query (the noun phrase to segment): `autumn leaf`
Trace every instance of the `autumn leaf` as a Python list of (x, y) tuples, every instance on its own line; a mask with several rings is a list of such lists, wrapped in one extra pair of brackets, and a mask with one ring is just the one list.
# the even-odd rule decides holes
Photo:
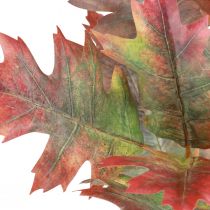
[(87, 29), (90, 28), (88, 29), (93, 29), (98, 23), (101, 18), (103, 18), (103, 15), (98, 13), (94, 11), (88, 11), (88, 13), (86, 17), (86, 18), (90, 25), (88, 26), (85, 25)]
[(102, 1), (92, 0), (87, 1), (85, 0), (69, 0), (69, 3), (73, 4), (74, 6), (89, 10), (90, 11), (103, 11), (114, 12), (116, 11), (122, 6), (129, 4), (129, 1), (127, 0), (100, 0)]
[(207, 0), (194, 0), (200, 7), (202, 10), (209, 14), (210, 14), (210, 2)]
[(122, 7), (117, 10), (117, 11), (110, 14), (106, 15), (97, 22), (99, 23), (95, 26), (94, 30), (95, 30), (101, 33), (107, 33), (122, 37), (127, 38), (134, 38), (136, 35), (136, 31), (132, 15), (130, 5), (126, 5), (126, 7)]
[[(20, 38), (16, 40), (0, 33), (0, 43), (4, 53), (4, 62), (0, 64), (0, 134), (4, 136), (5, 142), (27, 133), (38, 132), (49, 134), (49, 140), (43, 153), (33, 170), (35, 177), (31, 192), (40, 189), (47, 191), (59, 185), (65, 190), (83, 163), (88, 159), (92, 164), (92, 178), (86, 182), (91, 184), (90, 189), (82, 190), (82, 195), (101, 198), (109, 201), (117, 205), (123, 210), (164, 210), (173, 208), (175, 210), (201, 210), (209, 208), (210, 200), (210, 161), (202, 157), (209, 157), (207, 148), (210, 148), (210, 75), (209, 71), (210, 59), (210, 43), (208, 25), (208, 3), (200, 0), (130, 0), (87, 1), (81, 0), (69, 0), (71, 4), (88, 10), (87, 18), (89, 26), (85, 25), (86, 30), (84, 47), (70, 41), (65, 38), (60, 30), (54, 35), (55, 51), (55, 65), (53, 73), (47, 77), (40, 69), (26, 45)], [(111, 13), (105, 15), (100, 14), (96, 11), (107, 11)]]
[(177, 0), (179, 9), (180, 9), (180, 17), (183, 24), (189, 24), (200, 19), (201, 18), (207, 14), (202, 10), (200, 6), (197, 2), (196, 0)]
[(103, 184), (107, 184), (104, 186), (99, 183), (103, 183), (102, 180), (97, 180), (98, 183), (96, 183), (92, 184), (91, 188), (82, 190), (81, 193), (82, 196), (87, 196), (94, 197), (106, 200), (113, 203), (118, 206), (121, 210), (154, 210), (152, 209), (159, 210), (169, 210), (172, 209), (168, 206), (161, 206), (162, 196), (161, 194), (153, 196), (149, 195), (139, 195), (127, 193), (125, 191), (125, 186), (121, 184), (115, 182), (105, 183)]
[(139, 146), (142, 141), (141, 133), (139, 127), (138, 115), (135, 104), (130, 95), (126, 78), (119, 65), (115, 67), (110, 88), (108, 94), (103, 90), (102, 73), (104, 64), (100, 65), (100, 56), (94, 44), (87, 33), (84, 49), (77, 44), (66, 40), (59, 29), (58, 34), (54, 35), (55, 49), (55, 67), (52, 75), (48, 76), (42, 73), (35, 61), (28, 48), (20, 38), (16, 40), (0, 33), (0, 44), (3, 49), (5, 60), (0, 65), (0, 134), (4, 135), (6, 141), (30, 132), (40, 132), (50, 134), (50, 138), (42, 155), (33, 170), (36, 173), (32, 191), (43, 188), (45, 192), (61, 183), (64, 191), (80, 167), (86, 160), (90, 160), (93, 166), (93, 170), (98, 161), (107, 156), (115, 154), (125, 155), (138, 153), (142, 150)]
[[(117, 63), (113, 60), (106, 56), (101, 53), (99, 53), (99, 57), (101, 68), (103, 69), (102, 73), (103, 81), (103, 86), (106, 92), (108, 92), (110, 88), (112, 77), (113, 72), (114, 68), (118, 63)], [(84, 26), (89, 33), (91, 29), (95, 28), (95, 27), (98, 23), (98, 22), (102, 17), (103, 19), (103, 15), (100, 14), (94, 11), (88, 11), (87, 14), (86, 18), (89, 24), (89, 25), (84, 24)], [(96, 39), (94, 39), (95, 44), (96, 42), (97, 48), (100, 48), (100, 44), (99, 46), (98, 43)]]
[(114, 188), (109, 188), (111, 187), (105, 188), (104, 188), (101, 186), (93, 186), (89, 189), (86, 189), (82, 191), (81, 195), (85, 196), (89, 196), (98, 198), (106, 200), (113, 203), (118, 206), (121, 208), (119, 209), (128, 210), (141, 210), (146, 209), (144, 210), (149, 210), (152, 208), (146, 207), (145, 206), (145, 205), (140, 203), (137, 199), (136, 203), (132, 198), (129, 198), (127, 194), (123, 196)]
[[(103, 71), (102, 70), (103, 76), (103, 81), (104, 89), (107, 91), (109, 89), (113, 72), (114, 66), (119, 64), (116, 61), (108, 57), (101, 53), (99, 55), (101, 64)], [(102, 20), (102, 22), (98, 22), (102, 19), (107, 18), (102, 15), (96, 12), (92, 11), (88, 11), (86, 18), (89, 23), (89, 25), (84, 25), (86, 29), (90, 32), (92, 28), (93, 29), (101, 31), (99, 28), (103, 28)], [(129, 70), (124, 66), (120, 65), (126, 75), (131, 93), (136, 103), (137, 106), (139, 102), (139, 96), (136, 79), (135, 75)], [(125, 27), (124, 23), (121, 27), (121, 25), (119, 19), (116, 19), (118, 24), (118, 27), (113, 27), (109, 24), (113, 22), (112, 21), (111, 19), (105, 23), (107, 28), (106, 30), (102, 29), (105, 31), (109, 28), (109, 30), (113, 32), (116, 29), (123, 28), (123, 30), (126, 28), (126, 31), (130, 31), (131, 32), (128, 27)], [(93, 37), (95, 43), (96, 43), (98, 50), (100, 50), (100, 45), (97, 40)], [(119, 30), (116, 30), (116, 33), (119, 34)]]
[(198, 201), (197, 205), (195, 209), (196, 210), (209, 210), (210, 208), (210, 204), (209, 206), (206, 202), (202, 201)]
[(126, 38), (131, 38), (135, 37), (136, 33), (135, 27), (131, 11), (130, 1), (128, 0), (111, 0), (101, 1), (93, 0), (89, 1), (79, 0), (69, 0), (69, 4), (70, 3), (78, 7), (89, 10), (93, 16), (94, 11), (108, 11), (113, 13), (111, 13), (106, 15), (99, 19), (97, 23), (94, 28), (96, 30), (99, 32), (104, 33), (108, 33)]
[(209, 173), (210, 169), (210, 161), (203, 158), (196, 158), (182, 159), (177, 156), (172, 156), (166, 153), (161, 152), (153, 151), (154, 152), (143, 156), (127, 157), (110, 157), (103, 161), (102, 164), (103, 167), (114, 166), (140, 166), (148, 168), (150, 170), (142, 174), (133, 178), (129, 181), (129, 186), (127, 190), (128, 193), (141, 194), (151, 194), (163, 191), (164, 193), (163, 201), (163, 205), (170, 205), (176, 210), (191, 210), (195, 207), (197, 202), (199, 199), (207, 201), (210, 205), (210, 177)]
[(132, 39), (126, 39), (116, 36), (108, 34), (103, 34), (93, 30), (94, 35), (104, 48), (103, 53), (132, 70), (138, 75), (140, 96), (141, 100), (141, 109), (145, 111), (144, 123), (148, 129), (159, 137), (171, 139), (184, 146), (189, 147), (210, 148), (210, 137), (209, 128), (210, 124), (209, 115), (210, 117), (209, 83), (210, 77), (208, 69), (209, 62), (208, 47), (209, 32), (208, 27), (208, 17), (206, 16), (198, 21), (188, 25), (182, 25), (180, 18), (176, 0), (169, 1), (147, 0), (140, 4), (136, 0), (132, 0), (132, 10), (137, 32), (136, 38)]
[[(99, 22), (95, 29), (97, 31), (103, 33), (107, 33), (119, 36), (126, 38), (135, 38), (136, 33), (134, 22), (132, 15), (130, 4), (131, 0), (121, 0), (115, 1), (117, 0), (101, 1), (93, 0), (89, 1), (79, 0), (69, 0), (69, 3), (81, 8), (89, 10), (91, 13), (97, 11), (108, 11), (113, 13), (104, 16)], [(177, 0), (178, 4), (179, 12), (182, 23), (186, 24), (196, 21), (206, 15), (206, 12), (210, 14), (210, 3), (206, 0)], [(138, 0), (138, 2), (143, 2), (143, 0)]]

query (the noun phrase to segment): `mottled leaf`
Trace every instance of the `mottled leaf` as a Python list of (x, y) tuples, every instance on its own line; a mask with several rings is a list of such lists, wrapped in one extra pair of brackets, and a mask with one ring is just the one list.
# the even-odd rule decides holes
[(172, 156), (162, 152), (153, 152), (153, 153), (138, 157), (112, 157), (108, 158), (102, 162), (102, 166), (142, 166), (147, 168), (150, 170), (132, 179), (129, 182), (129, 186), (127, 190), (128, 193), (143, 194), (151, 194), (163, 191), (164, 193), (163, 201), (163, 205), (171, 205), (174, 210), (192, 210), (196, 205), (199, 199), (205, 200), (210, 204), (210, 161), (203, 158), (190, 158), (185, 160), (180, 158), (177, 156)]
[[(111, 1), (98, 1), (94, 0), (90, 1), (76, 0), (70, 0), (69, 2), (74, 5), (78, 6), (85, 9), (90, 10), (90, 12), (88, 18), (90, 21), (91, 15), (92, 17), (92, 22), (94, 21), (95, 25), (94, 29), (102, 33), (108, 33), (119, 36), (127, 38), (129, 37), (131, 38), (135, 37), (136, 33), (135, 27), (131, 11), (130, 3), (131, 2), (127, 0)], [(94, 11), (108, 11), (113, 12), (113, 13), (103, 16), (105, 17), (98, 18), (99, 16), (96, 17), (96, 12), (94, 15)], [(93, 25), (91, 22), (91, 26), (93, 29)], [(97, 21), (98, 19), (97, 24), (96, 23), (96, 19)]]
[(180, 12), (180, 14), (181, 20), (183, 24), (188, 24), (198, 20), (207, 14), (202, 10), (200, 6), (196, 1), (197, 0), (177, 0)]
[(194, 0), (200, 7), (202, 10), (209, 14), (210, 14), (210, 4), (209, 0)]
[(136, 31), (132, 15), (130, 6), (126, 6), (128, 7), (124, 7), (120, 8), (115, 12), (107, 15), (100, 19), (94, 29), (95, 30), (102, 33), (107, 33), (115, 35), (126, 38), (134, 38), (136, 35)]
[(95, 0), (69, 0), (69, 4), (70, 3), (78, 7), (92, 11), (106, 11), (113, 12), (117, 11), (120, 7), (124, 7), (124, 6), (129, 4), (129, 1), (127, 0), (99, 0), (101, 1)]
[(100, 14), (96, 12), (92, 11), (88, 11), (88, 13), (86, 17), (86, 18), (90, 25), (86, 28), (88, 28), (93, 29), (98, 23), (98, 22), (102, 17), (103, 19), (103, 15)]
[(29, 50), (21, 39), (16, 40), (0, 33), (0, 44), (3, 49), (5, 60), (0, 65), (0, 134), (4, 135), (6, 141), (30, 132), (40, 132), (50, 134), (50, 138), (43, 154), (33, 170), (36, 174), (32, 191), (43, 188), (46, 191), (60, 184), (61, 184), (64, 190), (77, 172), (81, 165), (88, 159), (92, 162), (93, 168), (101, 158), (114, 154), (119, 154), (123, 155), (134, 154), (141, 151), (139, 147), (142, 138), (139, 128), (138, 114), (130, 94), (127, 81), (120, 67), (116, 66), (112, 76), (111, 87), (108, 94), (104, 91), (102, 79), (103, 65), (100, 64), (99, 53), (87, 32), (84, 49), (80, 46), (65, 39), (59, 30), (58, 34), (54, 35), (55, 47), (55, 67), (52, 75), (46, 76), (39, 68)]
[(145, 113), (144, 123), (148, 129), (159, 137), (174, 140), (183, 146), (205, 148), (210, 148), (210, 135), (209, 131), (210, 121), (210, 108), (209, 91), (210, 75), (208, 69), (209, 64), (208, 43), (209, 36), (208, 23), (208, 18), (207, 16), (192, 24), (184, 25), (181, 22), (176, 0), (169, 1), (163, 0), (147, 0), (143, 3), (132, 0), (132, 9), (137, 31), (137, 37), (133, 39), (125, 39), (113, 35), (100, 33), (96, 31), (92, 31), (104, 48), (103, 53), (122, 64), (126, 65), (130, 69), (137, 73), (139, 82), (139, 87), (141, 102), (141, 108)]
[(104, 187), (101, 185), (92, 185), (90, 189), (86, 189), (82, 190), (81, 195), (86, 196), (94, 197), (106, 200), (111, 202), (118, 206), (121, 210), (170, 210), (171, 208), (166, 206), (164, 207), (160, 205), (161, 197), (161, 195), (156, 196), (158, 195), (152, 197), (147, 195), (138, 195), (127, 193), (125, 191), (125, 187), (121, 184), (113, 183), (109, 183), (108, 187)]

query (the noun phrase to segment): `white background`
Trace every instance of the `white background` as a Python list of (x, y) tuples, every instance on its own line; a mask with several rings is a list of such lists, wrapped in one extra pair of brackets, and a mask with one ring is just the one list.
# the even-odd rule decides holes
[[(36, 210), (40, 209), (78, 210), (118, 210), (119, 208), (112, 204), (98, 199), (94, 199), (88, 200), (88, 198), (79, 196), (79, 192), (72, 193), (73, 190), (79, 189), (88, 186), (79, 186), (79, 183), (84, 180), (90, 178), (90, 165), (87, 161), (82, 167), (73, 181), (69, 186), (66, 192), (63, 193), (60, 186), (44, 194), (41, 190), (35, 192), (31, 195), (28, 195), (35, 175), (30, 172), (43, 151), (48, 139), (48, 135), (34, 133), (28, 134), (4, 144), (0, 144), (0, 209), (5, 210)], [(52, 73), (54, 62), (54, 50), (52, 34), (56, 32), (56, 24), (60, 27), (66, 37), (83, 45), (84, 37), (84, 29), (81, 23), (86, 23), (85, 17), (87, 12), (67, 4), (67, 0), (0, 0), (0, 32), (7, 34), (16, 39), (18, 35), (24, 40), (30, 49), (41, 69), (47, 74)], [(0, 63), (3, 59), (3, 55), (0, 47)]]

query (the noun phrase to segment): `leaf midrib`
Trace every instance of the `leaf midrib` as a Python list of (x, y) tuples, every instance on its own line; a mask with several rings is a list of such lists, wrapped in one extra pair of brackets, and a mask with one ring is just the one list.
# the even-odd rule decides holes
[(191, 146), (189, 144), (189, 135), (187, 127), (187, 123), (185, 117), (185, 112), (184, 103), (183, 99), (181, 95), (180, 83), (179, 78), (176, 71), (176, 66), (175, 66), (173, 57), (171, 53), (171, 47), (168, 39), (168, 35), (166, 29), (165, 21), (165, 17), (164, 17), (161, 5), (160, 0), (157, 0), (161, 15), (162, 22), (164, 31), (165, 40), (168, 52), (169, 55), (171, 68), (175, 82), (175, 84), (177, 96), (179, 102), (179, 106), (181, 113), (181, 117), (183, 128), (184, 136), (185, 146), (187, 147)]
[[(34, 110), (34, 107), (39, 108), (45, 111), (46, 112), (52, 112), (56, 114), (60, 115), (64, 118), (68, 119), (70, 121), (75, 124), (77, 124), (85, 129), (90, 129), (96, 133), (100, 133), (104, 135), (109, 136), (115, 140), (135, 145), (142, 148), (143, 149), (150, 151), (153, 150), (148, 146), (142, 145), (142, 144), (137, 142), (137, 139), (136, 141), (132, 141), (131, 139), (124, 137), (119, 136), (112, 133), (108, 133), (98, 128), (92, 127), (92, 126), (88, 124), (84, 124), (78, 119), (74, 117), (67, 113), (57, 109), (55, 109), (52, 107), (48, 107), (44, 106), (41, 104), (33, 101), (28, 98), (25, 97), (20, 95), (17, 95), (14, 93), (4, 91), (0, 91), (1, 94), (4, 94), (9, 96), (14, 97), (27, 103), (31, 104)], [(29, 113), (31, 113), (30, 111)]]

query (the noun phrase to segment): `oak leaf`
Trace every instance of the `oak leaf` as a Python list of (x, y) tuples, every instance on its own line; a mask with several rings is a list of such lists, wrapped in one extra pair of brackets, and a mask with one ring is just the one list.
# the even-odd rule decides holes
[(99, 19), (98, 20), (97, 25), (96, 23), (94, 29), (102, 33), (108, 33), (126, 38), (131, 38), (135, 37), (136, 33), (135, 27), (131, 11), (130, 1), (128, 0), (114, 0), (99, 1), (93, 0), (89, 1), (79, 0), (69, 0), (69, 3), (87, 10), (93, 15), (95, 11), (108, 11), (112, 13), (105, 15)]
[(19, 38), (16, 40), (0, 33), (0, 44), (3, 49), (5, 60), (0, 65), (0, 134), (4, 135), (6, 141), (30, 132), (40, 132), (50, 134), (50, 138), (42, 155), (33, 170), (36, 173), (32, 191), (39, 189), (46, 191), (60, 184), (65, 189), (83, 163), (87, 160), (92, 161), (93, 168), (101, 158), (114, 154), (132, 154), (137, 152), (141, 152), (140, 144), (142, 140), (136, 107), (131, 97), (127, 81), (120, 67), (116, 65), (113, 73), (111, 85), (108, 94), (103, 90), (102, 73), (104, 65), (101, 65), (99, 53), (87, 32), (84, 48), (77, 44), (69, 41), (63, 36), (59, 29), (58, 34), (54, 35), (55, 49), (55, 65), (53, 73), (49, 76), (42, 73), (24, 42)]
[(194, 0), (200, 7), (202, 10), (209, 14), (210, 14), (210, 2), (207, 0)]
[(180, 12), (180, 16), (182, 23), (187, 24), (189, 24), (193, 22), (198, 20), (206, 15), (205, 8), (204, 8), (199, 4), (199, 0), (177, 0)]
[[(162, 198), (162, 194), (156, 195), (140, 195), (128, 193), (125, 192), (126, 187), (122, 184), (115, 182), (111, 181), (107, 183), (102, 181), (103, 180), (99, 180), (98, 179), (96, 183), (93, 179), (92, 185), (89, 189), (85, 189), (81, 191), (81, 195), (84, 196), (94, 197), (106, 200), (113, 203), (118, 206), (121, 210), (167, 210), (172, 209), (168, 206), (162, 206), (161, 204)], [(105, 184), (104, 186), (102, 185)]]
[(110, 157), (103, 161), (102, 164), (103, 167), (114, 166), (124, 166), (145, 167), (150, 170), (142, 174), (133, 178), (129, 182), (129, 186), (126, 192), (136, 194), (151, 194), (163, 191), (164, 192), (163, 201), (162, 200), (163, 205), (171, 205), (174, 210), (192, 210), (196, 205), (199, 199), (208, 202), (210, 205), (210, 161), (203, 158), (196, 158), (182, 159), (176, 156), (172, 156), (166, 153), (154, 151), (153, 152), (144, 156), (134, 157)]
[(137, 33), (136, 39), (127, 39), (109, 34), (103, 34), (93, 30), (93, 33), (103, 47), (103, 53), (135, 72), (138, 76), (140, 97), (141, 101), (141, 108), (145, 113), (144, 123), (148, 129), (159, 137), (173, 140), (185, 147), (210, 148), (210, 135), (209, 131), (210, 121), (210, 112), (209, 89), (210, 75), (208, 69), (209, 64), (208, 43), (209, 36), (208, 23), (208, 17), (206, 16), (191, 24), (183, 25), (180, 19), (177, 2), (176, 0), (166, 1), (168, 0), (146, 0), (142, 3), (132, 0), (132, 11)]

